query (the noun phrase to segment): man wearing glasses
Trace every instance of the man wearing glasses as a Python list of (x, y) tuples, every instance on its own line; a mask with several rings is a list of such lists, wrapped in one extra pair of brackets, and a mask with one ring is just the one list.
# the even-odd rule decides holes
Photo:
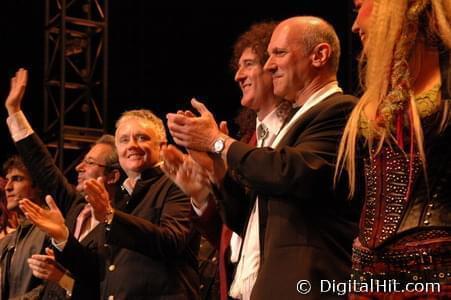
[[(43, 193), (51, 195), (55, 200), (65, 219), (68, 230), (84, 245), (89, 249), (95, 247), (101, 234), (104, 230), (104, 225), (96, 221), (92, 213), (92, 208), (85, 202), (83, 186), (86, 180), (103, 177), (105, 185), (111, 199), (114, 199), (115, 193), (120, 177), (118, 158), (113, 135), (104, 135), (94, 144), (76, 169), (78, 176), (77, 184), (75, 188), (70, 184), (54, 163), (53, 159), (40, 139), (34, 132), (20, 108), (27, 82), (27, 70), (19, 69), (11, 81), (11, 88), (5, 104), (9, 116), (7, 122), (11, 135), (22, 158), (32, 178)], [(33, 255), (28, 261), (34, 276), (48, 281), (43, 298), (56, 299), (60, 297), (70, 296), (74, 299), (99, 299), (98, 278), (69, 278), (62, 269), (57, 266), (51, 252), (47, 250), (47, 255), (39, 254)], [(97, 273), (92, 271), (93, 276)]]

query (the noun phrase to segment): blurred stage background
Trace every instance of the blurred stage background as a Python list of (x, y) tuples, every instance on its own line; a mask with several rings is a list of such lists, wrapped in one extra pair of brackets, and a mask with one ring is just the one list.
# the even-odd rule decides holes
[[(268, 5), (258, 4), (217, 3), (207, 6), (190, 2), (181, 4), (140, 0), (118, 1), (110, 0), (108, 30), (109, 47), (108, 52), (108, 107), (106, 128), (109, 133), (114, 133), (114, 122), (123, 111), (138, 108), (150, 109), (164, 119), (166, 113), (189, 108), (189, 101), (193, 96), (204, 102), (219, 120), (227, 120), (231, 123), (239, 108), (240, 91), (233, 79), (233, 73), (229, 67), (233, 44), (238, 36), (256, 22), (270, 20), (278, 21), (296, 15), (319, 15), (333, 24), (341, 40), (342, 52), (339, 80), (346, 92), (353, 93), (357, 87), (356, 58), (360, 47), (357, 36), (350, 32), (354, 16), (352, 0), (276, 1)], [(25, 97), (24, 111), (38, 133), (43, 135), (43, 97), (45, 0), (3, 0), (0, 10), (0, 100), (2, 104), (0, 111), (0, 133), (2, 137), (0, 156), (1, 163), (15, 150), (6, 128), (6, 113), (3, 103), (9, 89), (9, 79), (20, 66), (29, 69), (29, 84)]]

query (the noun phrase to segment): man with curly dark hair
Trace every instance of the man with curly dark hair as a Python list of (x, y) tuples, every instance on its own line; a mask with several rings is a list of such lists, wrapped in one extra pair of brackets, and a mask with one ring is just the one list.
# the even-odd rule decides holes
[(27, 297), (27, 299), (38, 299), (43, 289), (43, 281), (33, 276), (32, 271), (28, 264), (27, 260), (32, 254), (44, 252), (45, 247), (49, 244), (46, 234), (27, 220), (19, 207), (19, 200), (26, 198), (34, 202), (39, 205), (43, 205), (43, 200), (38, 189), (32, 180), (29, 173), (19, 156), (12, 156), (3, 164), (3, 172), (6, 178), (5, 193), (7, 210), (11, 213), (17, 214), (18, 218), (18, 225), (17, 230), (5, 236), (0, 243), (0, 262), (1, 276), (0, 299), (9, 299)]

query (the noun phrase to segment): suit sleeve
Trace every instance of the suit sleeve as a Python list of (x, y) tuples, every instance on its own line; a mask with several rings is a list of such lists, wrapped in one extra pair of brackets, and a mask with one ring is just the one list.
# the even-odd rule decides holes
[(207, 207), (201, 216), (197, 215), (193, 210), (192, 213), (192, 221), (195, 229), (196, 228), (214, 247), (219, 248), (220, 237), (222, 225), (223, 223), (216, 204), (214, 199), (209, 198)]
[(49, 194), (53, 197), (65, 217), (73, 202), (77, 197), (77, 193), (72, 185), (70, 185), (65, 177), (55, 164), (52, 157), (43, 143), (36, 134), (32, 134), (24, 139), (17, 142), (16, 146), (20, 155), (32, 178), (44, 194)]
[(240, 235), (244, 234), (244, 229), (252, 203), (251, 198), (244, 185), (237, 181), (235, 174), (228, 172), (224, 178), (219, 188), (214, 190), (218, 202), (219, 212), (223, 221), (231, 230)]
[[(337, 146), (339, 142), (349, 114), (355, 103), (354, 99), (350, 97), (335, 100), (332, 104), (314, 107), (315, 111), (305, 116), (302, 126), (296, 125), (290, 130), (285, 138), (289, 141), (283, 144), (292, 146), (283, 146), (274, 150), (270, 148), (256, 148), (240, 142), (233, 142), (227, 154), (228, 167), (236, 172), (241, 182), (261, 194), (274, 196), (289, 195), (301, 195), (307, 193), (317, 176), (324, 172), (333, 172), (333, 166), (336, 159)], [(332, 182), (323, 184), (330, 186)]]
[(192, 226), (191, 217), (191, 204), (187, 196), (171, 182), (168, 179), (169, 188), (157, 197), (165, 197), (161, 208), (161, 212), (154, 212), (159, 214), (158, 221), (154, 223), (149, 220), (120, 211), (116, 210), (110, 229), (106, 236), (107, 242), (122, 247), (133, 250), (150, 257), (163, 258), (178, 256), (186, 250)]
[[(93, 242), (88, 245), (82, 245), (73, 235), (69, 235), (69, 238), (63, 250), (64, 251), (54, 250), (56, 260), (67, 269), (69, 270), (76, 283), (75, 286), (81, 285), (84, 287), (93, 287), (93, 291), (97, 289), (100, 281), (100, 274), (98, 270), (101, 269), (99, 265), (105, 263), (100, 258), (100, 249), (103, 245)], [(97, 228), (93, 230), (99, 230), (97, 234), (103, 233), (104, 228)]]

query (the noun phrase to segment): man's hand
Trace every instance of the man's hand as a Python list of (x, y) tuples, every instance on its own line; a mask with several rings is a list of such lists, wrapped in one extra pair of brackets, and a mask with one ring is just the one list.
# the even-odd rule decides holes
[(175, 141), (178, 145), (200, 151), (211, 152), (214, 142), (221, 134), (215, 119), (211, 112), (200, 102), (192, 98), (191, 103), (192, 105), (200, 114), (199, 118), (185, 113), (169, 113), (167, 116), (169, 130)]
[(201, 206), (206, 201), (211, 188), (209, 180), (208, 171), (197, 163), (188, 155), (184, 154), (174, 146), (171, 145), (167, 146), (163, 146), (160, 153), (164, 162), (161, 168), (170, 179), (186, 194), (191, 197), (197, 206)]
[(20, 68), (16, 73), (14, 77), (11, 78), (10, 91), (8, 96), (5, 102), (5, 106), (8, 112), (8, 115), (11, 115), (21, 110), (21, 105), (27, 83), (28, 77), (28, 73), (26, 69)]
[(19, 205), (21, 209), (24, 213), (27, 219), (28, 219), (40, 229), (45, 232), (49, 235), (57, 242), (66, 241), (68, 237), (69, 233), (67, 228), (64, 222), (64, 218), (61, 213), (61, 212), (50, 195), (46, 195), (45, 199), (46, 202), (50, 209), (45, 209), (34, 203), (28, 199), (23, 199), (19, 201)]
[(89, 179), (85, 181), (84, 186), (84, 190), (86, 195), (85, 198), (87, 202), (91, 204), (95, 218), (100, 222), (104, 222), (107, 216), (113, 213), (113, 209), (110, 200), (108, 192), (105, 187), (103, 176), (96, 179), (98, 180), (93, 179)]
[(210, 182), (217, 185), (221, 182), (225, 175), (227, 168), (226, 163), (218, 156), (210, 153), (202, 152), (194, 150), (189, 150), (188, 148), (188, 153), (192, 160), (193, 160), (200, 166), (205, 170)]
[(61, 279), (65, 272), (57, 263), (54, 256), (53, 249), (45, 248), (47, 255), (35, 254), (28, 259), (28, 263), (31, 270), (34, 276), (41, 279), (51, 281), (57, 283)]

